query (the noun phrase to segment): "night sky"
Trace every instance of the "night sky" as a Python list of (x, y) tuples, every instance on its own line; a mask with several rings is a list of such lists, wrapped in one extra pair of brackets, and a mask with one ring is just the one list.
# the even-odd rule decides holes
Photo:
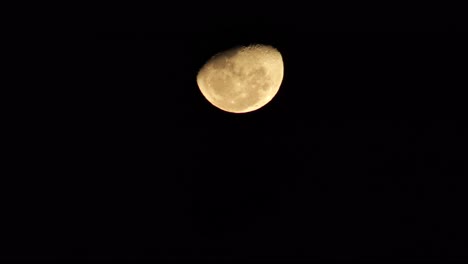
[[(302, 13), (289, 19), (264, 16), (247, 16), (240, 22), (233, 15), (203, 16), (180, 22), (177, 17), (169, 22), (157, 17), (147, 19), (144, 28), (125, 27), (125, 23), (99, 28), (94, 34), (95, 53), (89, 67), (81, 70), (94, 76), (87, 87), (77, 90), (72, 103), (77, 106), (67, 120), (74, 120), (72, 136), (65, 139), (63, 150), (73, 149), (72, 158), (61, 158), (62, 187), (49, 212), (63, 220), (48, 224), (50, 241), (36, 240), (47, 249), (34, 254), (83, 259), (100, 258), (166, 260), (325, 260), (389, 260), (466, 259), (467, 227), (466, 208), (466, 116), (462, 111), (466, 103), (466, 70), (459, 66), (467, 64), (460, 56), (462, 38), (459, 33), (443, 33), (463, 30), (456, 20), (395, 20), (327, 19)], [(196, 83), (196, 73), (213, 54), (237, 46), (250, 44), (270, 44), (281, 52), (284, 62), (284, 77), (280, 90), (271, 102), (257, 111), (245, 114), (230, 114), (212, 106), (202, 95)], [(442, 31), (442, 33), (426, 33), (422, 31)]]

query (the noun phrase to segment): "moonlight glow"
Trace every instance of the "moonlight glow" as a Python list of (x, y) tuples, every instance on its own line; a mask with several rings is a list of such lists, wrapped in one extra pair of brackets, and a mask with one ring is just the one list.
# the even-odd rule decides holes
[(235, 113), (244, 113), (253, 111), (262, 107), (272, 100), (280, 88), (284, 73), (282, 56), (276, 49), (270, 46), (260, 45), (251, 45), (253, 46), (235, 48), (218, 54), (212, 57), (200, 70), (197, 76), (197, 83), (204, 97), (213, 105), (225, 111)]

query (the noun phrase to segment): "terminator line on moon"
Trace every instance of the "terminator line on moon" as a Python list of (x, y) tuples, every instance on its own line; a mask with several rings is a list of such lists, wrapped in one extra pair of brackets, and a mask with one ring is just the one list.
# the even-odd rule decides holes
[(219, 53), (212, 57), (199, 71), (197, 77), (197, 84), (204, 97), (214, 106), (222, 110), (233, 113), (245, 113), (257, 110), (270, 102), (277, 93), (280, 87), (283, 78), (284, 70), (282, 57), (279, 51), (271, 46), (263, 45), (246, 46), (238, 47)]

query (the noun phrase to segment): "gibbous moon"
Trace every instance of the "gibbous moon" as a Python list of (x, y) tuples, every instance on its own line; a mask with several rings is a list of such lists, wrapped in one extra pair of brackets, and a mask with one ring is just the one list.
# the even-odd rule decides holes
[(222, 110), (233, 113), (244, 113), (254, 111), (262, 107), (272, 100), (279, 90), (283, 77), (284, 70), (282, 57), (279, 51), (270, 46), (264, 45), (250, 45), (231, 49), (217, 54), (210, 59), (199, 71), (197, 77), (197, 84), (204, 97), (213, 105)]

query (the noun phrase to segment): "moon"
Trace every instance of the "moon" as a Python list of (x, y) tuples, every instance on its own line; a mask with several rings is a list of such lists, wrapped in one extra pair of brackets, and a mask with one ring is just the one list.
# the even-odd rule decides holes
[(270, 102), (277, 93), (283, 80), (284, 69), (282, 56), (278, 50), (271, 46), (257, 44), (255, 45), (237, 47), (217, 54), (210, 58), (197, 74), (197, 83), (200, 90), (204, 97), (213, 105), (218, 108), (227, 112), (236, 113), (245, 113), (257, 110)]

